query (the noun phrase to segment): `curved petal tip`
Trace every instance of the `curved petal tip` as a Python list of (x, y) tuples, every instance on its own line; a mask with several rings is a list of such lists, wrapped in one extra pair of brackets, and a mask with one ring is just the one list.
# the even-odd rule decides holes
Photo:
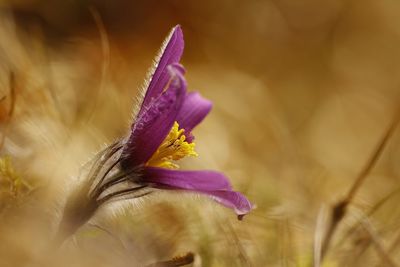
[(232, 208), (238, 216), (239, 221), (255, 207), (244, 195), (238, 192), (232, 191), (223, 190), (219, 190), (219, 191), (208, 192), (204, 192), (209, 195), (215, 200), (221, 204), (229, 208)]

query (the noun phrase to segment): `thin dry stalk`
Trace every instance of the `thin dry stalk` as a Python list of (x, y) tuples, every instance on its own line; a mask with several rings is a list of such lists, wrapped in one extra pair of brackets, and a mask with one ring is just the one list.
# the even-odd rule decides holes
[(15, 108), (16, 98), (16, 85), (15, 74), (12, 72), (10, 72), (9, 82), (10, 84), (10, 95), (11, 99), (10, 104), (8, 115), (8, 118), (10, 118), (13, 116)]
[(98, 11), (95, 7), (89, 7), (89, 10), (92, 16), (98, 30), (100, 37), (101, 46), (103, 59), (101, 69), (100, 83), (99, 88), (95, 94), (92, 108), (87, 119), (89, 122), (94, 114), (97, 107), (98, 101), (99, 96), (105, 86), (106, 79), (110, 64), (110, 47), (109, 40), (105, 26), (103, 21)]
[[(400, 231), (394, 239), (392, 243), (390, 244), (388, 249), (387, 250), (387, 254), (390, 255), (395, 252), (395, 251), (399, 245), (400, 243)], [(385, 262), (383, 261), (375, 266), (377, 266), (377, 267), (381, 266), (385, 266)]]
[(321, 253), (323, 237), (326, 229), (325, 228), (325, 224), (327, 217), (327, 211), (325, 206), (321, 206), (317, 219), (316, 228), (314, 238), (314, 267), (320, 267), (321, 265)]
[(112, 232), (105, 228), (97, 224), (91, 223), (88, 224), (88, 225), (98, 229), (106, 233), (107, 234), (115, 240), (116, 240), (118, 244), (119, 244), (122, 249), (126, 251), (127, 250), (122, 240), (118, 237), (119, 236), (112, 233)]
[(242, 244), (235, 230), (230, 222), (226, 222), (228, 223), (226, 225), (228, 226), (231, 237), (232, 237), (237, 248), (239, 253), (239, 257), (241, 261), (242, 266), (247, 266), (252, 267), (253, 265), (250, 258), (247, 254), (247, 253)]
[[(400, 188), (397, 188), (385, 196), (381, 199), (375, 204), (371, 208), (366, 215), (366, 218), (370, 218), (373, 214), (377, 211), (389, 200), (394, 196), (399, 193), (400, 193)], [(357, 228), (361, 226), (363, 221), (365, 218), (360, 218), (349, 228), (338, 243), (339, 246), (345, 242), (351, 235), (353, 233), (357, 230)], [(399, 241), (400, 243), (400, 238)]]
[(393, 253), (400, 244), (400, 232), (399, 232), (394, 240), (389, 247), (388, 252), (389, 253)]
[(377, 146), (371, 155), (366, 164), (358, 176), (347, 194), (345, 198), (340, 201), (333, 206), (331, 212), (331, 218), (327, 233), (322, 244), (321, 255), (321, 262), (323, 262), (324, 258), (329, 247), (333, 236), (336, 231), (337, 227), (340, 223), (346, 214), (347, 208), (352, 201), (355, 195), (359, 190), (373, 168), (376, 164), (394, 131), (398, 124), (399, 120), (399, 112), (396, 112), (394, 119), (380, 140)]
[(10, 104), (5, 123), (5, 126), (3, 132), (1, 136), (0, 143), (0, 148), (2, 148), (4, 144), (5, 139), (7, 135), (9, 127), (9, 123), (14, 113), (16, 101), (16, 87), (15, 74), (12, 72), (10, 72), (9, 80), (10, 96)]
[(291, 262), (293, 262), (294, 260), (293, 254), (294, 256), (293, 249), (293, 243), (290, 222), (288, 218), (283, 218), (277, 222), (278, 228), (279, 243), (280, 245), (279, 250), (281, 266), (284, 267), (291, 266)]
[(393, 267), (398, 267), (398, 266), (390, 257), (388, 251), (387, 252), (379, 236), (368, 221), (363, 221), (363, 226), (371, 239), (374, 246), (376, 250), (378, 255), (384, 263), (384, 266)]
[(187, 254), (182, 256), (176, 257), (170, 260), (161, 262), (154, 263), (146, 266), (147, 267), (175, 267), (187, 265), (193, 263), (194, 259), (194, 255), (192, 252), (188, 252)]
[(234, 243), (238, 251), (238, 257), (241, 263), (241, 266), (245, 266), (252, 267), (253, 265), (250, 258), (247, 253), (240, 240), (235, 230), (232, 225), (229, 221), (225, 221), (222, 217), (217, 214), (216, 218), (220, 228), (226, 236), (229, 241), (229, 238), (231, 242)]

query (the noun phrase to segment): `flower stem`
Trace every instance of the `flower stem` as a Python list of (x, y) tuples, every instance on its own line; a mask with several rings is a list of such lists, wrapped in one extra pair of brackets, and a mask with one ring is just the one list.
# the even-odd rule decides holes
[(67, 238), (71, 236), (84, 224), (91, 218), (99, 206), (96, 200), (87, 196), (87, 194), (89, 185), (84, 185), (70, 195), (68, 199), (65, 207), (63, 213), (53, 245), (56, 247), (60, 247)]

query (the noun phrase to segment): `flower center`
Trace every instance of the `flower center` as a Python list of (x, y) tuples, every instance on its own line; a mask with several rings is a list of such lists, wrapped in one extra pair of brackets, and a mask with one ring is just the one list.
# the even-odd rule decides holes
[(194, 149), (195, 147), (195, 143), (188, 143), (184, 134), (184, 129), (179, 129), (179, 125), (176, 120), (169, 133), (165, 139), (147, 163), (148, 166), (168, 168), (169, 169), (176, 169), (180, 167), (172, 162), (180, 159), (186, 156), (198, 156)]

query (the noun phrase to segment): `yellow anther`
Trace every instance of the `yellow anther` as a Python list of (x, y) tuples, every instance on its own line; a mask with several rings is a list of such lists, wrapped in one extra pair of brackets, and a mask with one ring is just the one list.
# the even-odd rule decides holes
[(172, 169), (176, 169), (180, 167), (179, 166), (170, 161), (175, 161), (181, 159), (186, 156), (198, 156), (194, 149), (195, 149), (195, 143), (188, 143), (184, 134), (184, 129), (179, 129), (179, 124), (175, 120), (175, 122), (169, 133), (165, 139), (147, 163), (148, 166), (160, 167)]

